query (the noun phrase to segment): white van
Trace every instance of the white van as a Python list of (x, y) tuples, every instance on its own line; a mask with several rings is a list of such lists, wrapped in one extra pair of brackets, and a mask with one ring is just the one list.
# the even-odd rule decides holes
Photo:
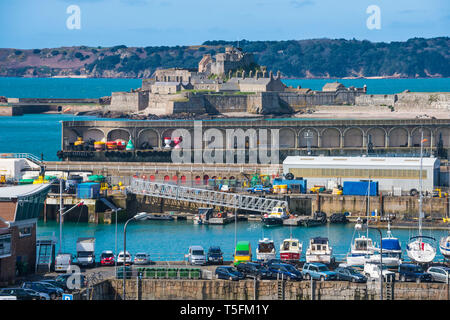
[(206, 256), (203, 247), (199, 246), (192, 246), (190, 247), (187, 255), (188, 261), (191, 265), (206, 265)]
[(72, 264), (72, 256), (71, 254), (63, 253), (62, 254), (58, 254), (55, 259), (55, 271), (58, 272), (67, 272)]

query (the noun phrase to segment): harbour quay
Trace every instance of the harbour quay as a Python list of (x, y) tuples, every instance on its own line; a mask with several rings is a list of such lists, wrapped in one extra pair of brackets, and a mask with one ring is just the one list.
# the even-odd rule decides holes
[[(235, 134), (232, 138), (245, 139), (250, 145), (254, 140), (254, 145), (263, 145), (269, 149), (272, 145), (271, 133), (276, 129), (279, 139), (279, 159), (280, 163), (288, 156), (312, 155), (337, 156), (358, 156), (362, 154), (381, 155), (419, 155), (422, 130), (426, 140), (423, 145), (426, 154), (435, 154), (443, 159), (447, 159), (450, 146), (450, 119), (316, 119), (275, 118), (271, 119), (234, 119), (196, 120), (125, 121), (62, 121), (61, 149), (57, 156), (62, 160), (69, 161), (146, 162), (172, 162), (170, 151), (164, 143), (165, 139), (173, 139), (172, 134), (176, 129), (183, 130), (190, 135), (190, 146), (185, 142), (181, 147), (194, 153), (196, 149), (205, 149), (208, 144), (204, 136), (209, 129), (217, 130), (223, 137), (227, 137), (227, 131)], [(87, 141), (113, 141), (118, 140), (133, 141), (134, 151), (116, 151), (105, 148), (97, 150), (87, 145)], [(245, 161), (236, 160), (235, 163), (249, 163), (247, 155)], [(261, 129), (265, 131), (265, 139), (260, 136)], [(76, 146), (79, 140), (85, 142), (83, 146)], [(204, 141), (195, 146), (194, 141)], [(225, 163), (226, 158), (220, 163)]]
[[(247, 280), (239, 281), (213, 280), (172, 280), (140, 279), (139, 278), (126, 280), (126, 300), (243, 300), (247, 301), (262, 300), (380, 300), (380, 286), (377, 282), (355, 283), (339, 281), (307, 281)], [(413, 283), (394, 282), (390, 284), (384, 283), (383, 290), (384, 296), (391, 300), (448, 300), (448, 285), (443, 283), (423, 283), (419, 284)], [(122, 300), (123, 292), (123, 280), (113, 279), (104, 281), (94, 286), (89, 294), (89, 300)], [(85, 290), (78, 295), (78, 299), (86, 299)]]

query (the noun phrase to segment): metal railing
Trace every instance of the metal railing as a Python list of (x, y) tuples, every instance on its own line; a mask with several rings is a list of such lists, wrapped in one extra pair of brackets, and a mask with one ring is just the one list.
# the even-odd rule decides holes
[(262, 197), (258, 197), (228, 192), (221, 192), (198, 188), (194, 188), (168, 184), (164, 183), (146, 181), (142, 179), (132, 179), (130, 187), (128, 187), (127, 192), (154, 197), (184, 201), (204, 204), (212, 206), (218, 206), (266, 213), (270, 213), (274, 207), (281, 206), (288, 207), (287, 201)]
[(28, 153), (1, 153), (0, 156), (0, 158), (6, 158), (23, 159), (27, 159), (36, 163), (41, 163), (41, 158), (32, 154)]

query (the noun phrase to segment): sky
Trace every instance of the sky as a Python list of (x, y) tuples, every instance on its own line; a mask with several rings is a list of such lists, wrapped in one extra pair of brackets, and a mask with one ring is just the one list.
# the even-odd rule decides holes
[[(0, 47), (25, 49), (83, 45), (108, 47), (118, 45), (125, 45), (130, 47), (190, 45), (197, 45), (209, 40), (224, 40), (235, 41), (239, 39), (256, 40), (296, 40), (322, 38), (367, 40), (378, 42), (402, 41), (416, 37), (430, 38), (450, 35), (450, 0), (444, 0), (243, 0), (0, 0)], [(73, 17), (73, 11), (67, 13), (67, 9), (73, 5), (78, 6), (80, 14)], [(75, 18), (79, 16), (79, 28), (73, 28)], [(369, 9), (374, 6), (379, 9), (379, 15)], [(72, 23), (68, 28), (67, 20)]]

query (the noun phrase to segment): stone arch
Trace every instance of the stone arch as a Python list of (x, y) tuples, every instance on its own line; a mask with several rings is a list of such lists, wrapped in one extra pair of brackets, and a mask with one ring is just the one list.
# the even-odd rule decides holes
[(389, 147), (407, 147), (408, 145), (408, 141), (409, 135), (408, 130), (402, 127), (395, 127), (390, 130), (388, 135), (389, 137)]
[(86, 141), (92, 140), (96, 141), (100, 141), (105, 138), (105, 134), (102, 130), (95, 128), (91, 128), (84, 132), (83, 136), (83, 140)]
[(65, 143), (67, 143), (67, 144), (75, 142), (81, 135), (75, 130), (74, 129), (64, 128), (64, 132), (63, 136), (64, 136)]
[(373, 147), (386, 147), (386, 131), (384, 128), (380, 127), (375, 127), (367, 130), (367, 145), (369, 142), (369, 136), (370, 134), (370, 139), (373, 145)]
[(279, 132), (279, 147), (280, 149), (287, 148), (295, 148), (296, 146), (296, 133), (294, 129), (288, 128), (281, 128)]
[(309, 142), (311, 147), (316, 148), (318, 147), (319, 140), (319, 136), (318, 131), (314, 128), (305, 128), (300, 131), (298, 138), (298, 146), (301, 148), (307, 148), (308, 144), (308, 140), (306, 136), (304, 135), (309, 131), (311, 135), (311, 138), (309, 138)]
[(341, 133), (339, 129), (335, 128), (327, 128), (322, 131), (321, 139), (322, 141), (322, 147), (327, 148), (338, 148), (340, 147), (340, 143)]
[(112, 140), (122, 139), (127, 141), (129, 140), (131, 135), (130, 134), (127, 130), (123, 129), (113, 129), (108, 133), (107, 138), (108, 141), (114, 141)]
[(445, 148), (449, 148), (450, 146), (450, 128), (448, 127), (440, 127), (435, 130), (434, 139), (434, 146), (438, 146), (439, 141), (442, 136), (442, 141), (444, 149)]
[(343, 134), (344, 136), (344, 147), (363, 147), (364, 135), (364, 133), (362, 129), (358, 127), (352, 127), (346, 129)]
[(423, 143), (424, 148), (425, 147), (429, 147), (431, 142), (431, 131), (429, 128), (423, 127), (415, 127), (411, 132), (411, 147), (420, 147), (422, 134), (421, 133), (423, 128), (423, 138), (428, 140)]
[(139, 148), (143, 148), (141, 146), (146, 143), (148, 143), (151, 147), (155, 148), (159, 147), (159, 142), (160, 140), (159, 135), (157, 131), (152, 129), (145, 129), (139, 132), (136, 146)]

